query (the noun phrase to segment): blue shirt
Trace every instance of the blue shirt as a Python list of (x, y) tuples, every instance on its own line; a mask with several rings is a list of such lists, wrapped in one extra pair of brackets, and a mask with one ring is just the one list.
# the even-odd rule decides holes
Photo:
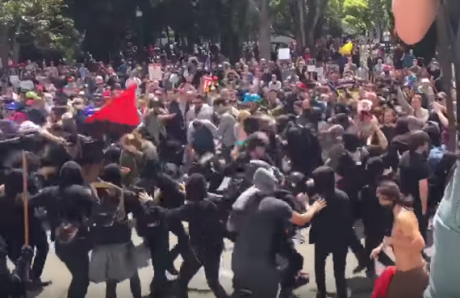
[(245, 93), (243, 96), (243, 102), (258, 102), (262, 99), (261, 98), (258, 94), (250, 93)]

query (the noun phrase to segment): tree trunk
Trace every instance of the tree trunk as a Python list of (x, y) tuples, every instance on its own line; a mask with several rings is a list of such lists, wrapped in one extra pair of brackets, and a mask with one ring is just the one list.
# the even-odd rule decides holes
[(306, 46), (310, 48), (312, 55), (314, 56), (316, 55), (315, 42), (315, 32), (316, 26), (324, 10), (327, 6), (329, 0), (307, 0), (308, 12), (306, 18), (305, 26)]
[(0, 25), (0, 57), (3, 69), (6, 70), (8, 69), (9, 55), (10, 48), (9, 41), (9, 26), (5, 25)]
[(292, 17), (292, 22), (293, 34), (296, 41), (297, 46), (297, 50), (299, 50), (303, 48), (305, 44), (305, 37), (303, 29), (303, 22), (302, 24), (300, 20), (301, 20), (299, 8), (299, 2), (302, 3), (302, 1), (298, 0), (289, 0), (288, 4), (289, 12)]
[[(18, 34), (14, 34), (13, 36), (12, 43), (12, 60), (15, 66), (16, 65), (17, 65), (19, 61), (20, 51), (20, 45), (18, 41)], [(19, 32), (18, 30), (17, 32)]]
[(261, 0), (260, 11), (259, 34), (259, 44), (260, 58), (262, 59), (270, 60), (271, 56), (271, 27), (272, 23), (269, 9), (269, 4), (268, 0)]
[(305, 1), (303, 0), (297, 0), (297, 6), (299, 17), (299, 32), (301, 39), (301, 50), (303, 51), (307, 44), (306, 43), (306, 37), (304, 23), (305, 25)]

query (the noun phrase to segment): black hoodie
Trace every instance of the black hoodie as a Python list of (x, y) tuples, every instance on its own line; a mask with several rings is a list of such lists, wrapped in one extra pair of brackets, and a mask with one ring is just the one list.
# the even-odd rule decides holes
[(337, 245), (348, 245), (351, 233), (353, 232), (353, 225), (351, 204), (347, 195), (342, 191), (335, 188), (335, 172), (330, 168), (325, 166), (321, 166), (314, 171), (312, 175), (315, 185), (316, 192), (320, 198), (326, 200), (327, 206), (313, 218), (311, 225), (310, 236), (310, 243), (329, 246), (333, 248)]
[[(5, 177), (5, 193), (0, 198), (0, 234), (10, 245), (13, 241), (17, 247), (21, 247), (24, 242), (24, 207), (21, 196), (23, 188), (23, 171), (18, 169), (11, 169)], [(41, 227), (40, 221), (35, 217), (33, 208), (29, 205), (28, 219), (30, 235), (30, 242), (33, 246), (33, 236), (36, 227)]]
[(368, 160), (366, 164), (366, 175), (367, 181), (366, 185), (362, 190), (360, 194), (361, 202), (361, 213), (364, 226), (366, 233), (373, 233), (376, 235), (383, 235), (384, 231), (387, 226), (384, 210), (380, 204), (377, 195), (377, 188), (384, 170), (384, 164), (382, 158), (378, 157), (373, 157)]
[[(60, 178), (58, 186), (47, 187), (30, 199), (30, 204), (34, 207), (44, 207), (47, 211), (48, 216), (53, 230), (64, 222), (75, 222), (83, 227), (86, 219), (90, 217), (93, 204), (92, 194), (87, 188), (83, 186), (83, 179), (80, 166), (72, 160), (64, 164), (60, 171)], [(86, 228), (81, 228), (78, 233), (85, 233)]]
[(206, 188), (206, 179), (200, 174), (192, 174), (186, 183), (186, 188), (188, 203), (178, 208), (168, 211), (167, 215), (169, 219), (177, 220), (178, 219), (189, 222), (189, 227), (190, 241), (192, 245), (200, 249), (218, 251), (223, 250), (223, 241), (225, 228), (220, 216), (219, 208), (220, 200), (215, 197), (209, 197)]

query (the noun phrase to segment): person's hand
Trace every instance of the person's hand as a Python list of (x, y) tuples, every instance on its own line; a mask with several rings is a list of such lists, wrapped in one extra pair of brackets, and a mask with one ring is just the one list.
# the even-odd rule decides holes
[(392, 245), (392, 237), (385, 236), (383, 240), (383, 243), (386, 245), (384, 246), (388, 246)]
[(382, 251), (382, 247), (380, 246), (372, 250), (371, 255), (370, 253), (370, 258), (371, 260), (375, 260), (381, 252)]
[(378, 117), (372, 116), (370, 123), (373, 128), (378, 128), (379, 123), (377, 118)]
[(323, 199), (318, 199), (320, 200), (315, 201), (311, 207), (315, 213), (317, 213), (321, 211), (322, 209), (326, 207), (326, 201)]
[(153, 198), (146, 193), (144, 192), (142, 192), (138, 194), (138, 198), (141, 203), (145, 203), (149, 201), (153, 201)]
[(434, 101), (433, 103), (432, 101), (432, 107), (435, 113), (437, 113), (441, 112), (441, 106), (438, 102)]
[(131, 171), (131, 169), (127, 167), (120, 167), (120, 171), (122, 175), (126, 175), (130, 173)]
[(425, 215), (427, 214), (427, 207), (423, 207), (422, 205), (422, 214)]
[(68, 144), (67, 140), (61, 137), (60, 136), (57, 140), (58, 144), (63, 145), (61, 146), (67, 147), (68, 145)]

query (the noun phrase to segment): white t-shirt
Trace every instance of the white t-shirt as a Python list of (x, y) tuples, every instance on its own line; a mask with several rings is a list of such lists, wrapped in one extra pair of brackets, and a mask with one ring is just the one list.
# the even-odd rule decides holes
[(126, 81), (126, 87), (133, 86), (131, 85), (136, 85), (137, 87), (142, 83), (140, 79), (136, 77), (132, 77), (134, 78), (128, 78)]
[(22, 122), (19, 127), (18, 132), (21, 133), (32, 132), (36, 132), (40, 130), (42, 128), (38, 125), (37, 125), (31, 121), (27, 120), (23, 122)]
[(126, 81), (126, 86), (127, 88), (131, 86), (136, 85), (136, 95), (139, 96), (140, 96), (141, 91), (139, 87), (140, 86), (142, 82), (141, 81), (138, 77), (131, 77), (133, 78), (128, 78)]
[(282, 86), (281, 82), (279, 81), (275, 81), (277, 82), (270, 81), (268, 84), (268, 88), (271, 90), (280, 90)]

